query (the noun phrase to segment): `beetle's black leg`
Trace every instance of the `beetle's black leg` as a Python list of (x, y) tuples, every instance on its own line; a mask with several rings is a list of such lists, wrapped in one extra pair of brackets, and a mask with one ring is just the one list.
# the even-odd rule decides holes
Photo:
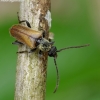
[(20, 12), (17, 12), (18, 22), (20, 22), (19, 13)]
[(35, 49), (32, 49), (28, 52), (30, 53), (34, 52), (37, 48), (33, 48)]
[(43, 58), (43, 53), (44, 55), (43, 51), (39, 50), (38, 56), (40, 57), (38, 58)]
[(28, 51), (17, 51), (19, 52), (15, 52), (18, 53), (28, 53)]
[(16, 40), (15, 42), (12, 42), (12, 44), (18, 45), (22, 45), (24, 44)]
[(44, 39), (46, 37), (46, 33), (45, 30), (41, 29), (38, 30), (42, 31), (42, 35)]
[(34, 52), (37, 48), (33, 48), (35, 49), (31, 49), (30, 51), (19, 51), (16, 53), (30, 53)]
[(56, 86), (54, 92), (54, 94), (57, 90), (59, 85), (59, 74), (57, 65), (56, 61), (56, 57), (54, 57), (54, 62), (56, 67), (57, 75), (57, 79)]
[(39, 54), (39, 55), (43, 55), (41, 54), (43, 53), (40, 49)]
[(31, 27), (30, 23), (26, 20), (23, 20), (18, 23), (26, 22), (27, 25), (30, 29)]
[(24, 20), (20, 21), (19, 16), (17, 11), (18, 19), (19, 23), (26, 22), (27, 25), (30, 29), (31, 27), (30, 23), (26, 20)]
[(45, 38), (46, 34), (46, 33), (43, 29), (43, 33), (41, 34), (43, 34), (43, 38)]

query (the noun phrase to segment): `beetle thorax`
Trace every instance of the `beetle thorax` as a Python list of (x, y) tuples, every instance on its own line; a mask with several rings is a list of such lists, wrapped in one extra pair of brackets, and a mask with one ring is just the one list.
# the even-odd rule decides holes
[(38, 49), (42, 51), (46, 51), (45, 52), (50, 50), (52, 46), (51, 41), (50, 43), (47, 39), (43, 38), (40, 40), (40, 44), (38, 45)]

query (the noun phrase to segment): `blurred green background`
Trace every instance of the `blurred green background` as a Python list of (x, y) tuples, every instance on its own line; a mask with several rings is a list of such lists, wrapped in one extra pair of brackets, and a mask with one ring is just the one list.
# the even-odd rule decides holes
[[(100, 0), (52, 0), (52, 25), (51, 30), (54, 34), (55, 44), (56, 45), (58, 49), (65, 47), (70, 46), (80, 45), (90, 43), (90, 46), (85, 48), (77, 49), (72, 49), (60, 52), (58, 55), (57, 62), (59, 68), (60, 80), (60, 84), (58, 90), (54, 95), (53, 91), (55, 87), (56, 79), (56, 72), (54, 62), (52, 58), (49, 58), (48, 65), (47, 85), (46, 96), (46, 100), (96, 100), (100, 100), (100, 47)], [(10, 2), (0, 2), (0, 100), (13, 100), (14, 96), (15, 80), (17, 55), (16, 54), (17, 48), (18, 47), (11, 44), (14, 40), (9, 34), (9, 29), (13, 24), (17, 24), (18, 23), (17, 16), (16, 12), (19, 11), (19, 3), (17, 2), (12, 3)]]

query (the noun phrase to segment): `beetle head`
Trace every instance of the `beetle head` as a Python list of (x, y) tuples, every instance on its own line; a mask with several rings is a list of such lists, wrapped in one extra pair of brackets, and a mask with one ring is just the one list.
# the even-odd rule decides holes
[(53, 45), (49, 51), (48, 50), (48, 55), (51, 57), (55, 57), (56, 59), (57, 55), (57, 48), (54, 46)]

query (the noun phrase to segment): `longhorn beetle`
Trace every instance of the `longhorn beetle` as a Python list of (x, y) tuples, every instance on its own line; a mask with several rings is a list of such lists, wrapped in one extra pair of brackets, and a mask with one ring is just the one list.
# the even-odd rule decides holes
[(26, 20), (24, 20), (20, 21), (19, 18), (18, 16), (19, 23), (26, 22), (26, 23), (28, 27), (23, 26), (19, 24), (15, 25), (11, 27), (10, 32), (13, 37), (17, 39), (14, 43), (13, 41), (13, 44), (21, 44), (21, 45), (23, 44), (29, 47), (30, 49), (30, 51), (20, 51), (16, 53), (22, 53), (26, 52), (30, 53), (36, 50), (37, 49), (41, 50), (40, 51), (39, 54), (41, 54), (43, 52), (48, 52), (48, 56), (52, 57), (54, 58), (54, 62), (56, 67), (57, 75), (57, 79), (56, 86), (54, 92), (54, 93), (56, 92), (59, 85), (59, 76), (58, 69), (56, 61), (57, 56), (57, 52), (61, 52), (63, 50), (74, 48), (80, 48), (85, 47), (90, 45), (88, 44), (87, 44), (79, 46), (74, 46), (63, 48), (59, 50), (57, 50), (56, 46), (53, 46), (54, 42), (49, 39), (50, 40), (45, 39), (45, 31), (36, 31), (31, 29), (31, 27), (30, 23)]

